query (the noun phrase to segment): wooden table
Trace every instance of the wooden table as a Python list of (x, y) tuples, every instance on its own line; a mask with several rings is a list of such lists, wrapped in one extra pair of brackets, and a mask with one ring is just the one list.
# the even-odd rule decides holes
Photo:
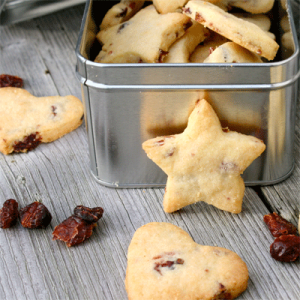
[[(295, 168), (293, 174), (285, 181), (275, 185), (259, 188), (246, 188), (242, 213), (235, 215), (216, 209), (203, 203), (197, 203), (172, 214), (164, 213), (162, 207), (164, 189), (115, 189), (102, 186), (95, 181), (90, 172), (88, 146), (85, 125), (51, 144), (43, 144), (34, 150), (25, 154), (0, 155), (0, 205), (8, 198), (15, 198), (22, 208), (34, 201), (41, 201), (48, 207), (53, 217), (51, 224), (44, 230), (25, 229), (19, 224), (10, 229), (0, 230), (0, 300), (27, 299), (94, 299), (128, 299), (124, 286), (127, 249), (135, 230), (144, 224), (155, 221), (165, 221), (179, 226), (188, 232), (199, 244), (225, 247), (238, 253), (248, 265), (250, 278), (248, 288), (239, 298), (255, 300), (300, 299), (300, 260), (293, 263), (282, 263), (270, 258), (269, 247), (274, 240), (263, 221), (263, 215), (275, 211), (295, 224), (298, 224), (300, 185), (300, 127), (297, 121), (295, 141)], [(84, 4), (46, 16), (14, 25), (0, 27), (0, 73), (13, 74), (24, 78), (25, 82), (24, 88), (36, 96), (73, 94), (81, 99), (80, 85), (75, 73), (76, 57), (74, 52), (84, 8)], [(81, 245), (69, 248), (61, 241), (52, 241), (52, 232), (55, 226), (71, 215), (74, 207), (80, 204), (92, 207), (101, 206), (106, 210), (91, 238)]]

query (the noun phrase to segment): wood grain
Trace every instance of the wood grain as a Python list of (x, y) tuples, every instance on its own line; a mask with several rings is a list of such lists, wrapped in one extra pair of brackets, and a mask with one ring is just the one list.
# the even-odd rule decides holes
[[(173, 214), (165, 214), (162, 209), (163, 189), (112, 189), (100, 185), (91, 177), (86, 132), (84, 125), (73, 132), (50, 144), (42, 144), (36, 149), (26, 154), (0, 155), (0, 200), (1, 204), (7, 199), (12, 198), (17, 199), (21, 207), (37, 200), (43, 202), (51, 211), (53, 218), (49, 227), (44, 230), (27, 230), (19, 224), (10, 229), (0, 231), (0, 300), (25, 299), (93, 299), (127, 299), (124, 283), (127, 249), (135, 230), (144, 224), (155, 221), (169, 222), (179, 226), (185, 230), (200, 244), (225, 247), (238, 253), (247, 263), (250, 275), (249, 287), (238, 299), (289, 299), (293, 300), (298, 299), (300, 290), (299, 269), (299, 261), (292, 264), (279, 263), (269, 256), (269, 247), (273, 239), (262, 220), (263, 216), (271, 210), (280, 212), (295, 223), (299, 212), (299, 196), (300, 160), (299, 156), (300, 136), (299, 122), (296, 123), (295, 169), (291, 177), (279, 184), (262, 188), (258, 195), (252, 187), (246, 189), (242, 213), (235, 215), (221, 211), (204, 203), (199, 203), (185, 208)], [(36, 96), (73, 94), (81, 99), (80, 85), (75, 73), (75, 47), (82, 17), (84, 6), (80, 5), (60, 12), (18, 24), (0, 28), (0, 73), (17, 75), (25, 79), (25, 88)], [(52, 241), (52, 232), (55, 226), (71, 215), (74, 207), (80, 204), (90, 206), (102, 206), (105, 212), (91, 238), (80, 246), (69, 248), (61, 241)]]

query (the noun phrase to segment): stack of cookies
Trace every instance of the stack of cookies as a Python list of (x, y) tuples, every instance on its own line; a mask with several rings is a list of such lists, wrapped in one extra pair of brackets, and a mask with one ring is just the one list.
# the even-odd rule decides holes
[[(196, 0), (189, 1), (185, 0), (159, 0), (147, 1), (121, 0), (121, 2), (113, 6), (106, 14), (100, 26), (100, 30), (97, 37), (102, 47), (94, 62), (105, 63), (232, 63), (261, 63), (266, 60), (274, 60), (279, 47), (275, 40), (275, 35), (270, 32), (271, 22), (267, 14), (272, 8), (275, 0), (248, 1), (238, 0), (208, 0), (204, 1)], [(237, 7), (240, 13), (233, 13), (232, 7)]]

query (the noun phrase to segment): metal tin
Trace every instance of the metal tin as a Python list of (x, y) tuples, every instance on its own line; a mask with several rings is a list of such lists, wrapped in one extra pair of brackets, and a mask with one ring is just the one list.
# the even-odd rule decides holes
[[(299, 49), (294, 22), (290, 10), (290, 1), (287, 2), (293, 41), (292, 49), (286, 49), (281, 45), (281, 50), (274, 61), (262, 64), (110, 64), (93, 63), (92, 59), (98, 54), (100, 47), (94, 39), (100, 22), (107, 9), (108, 2), (102, 2), (99, 7), (99, 1), (87, 0), (83, 21), (76, 50), (77, 60), (77, 74), (81, 82), (92, 173), (99, 183), (107, 186), (127, 188), (140, 187), (154, 187), (165, 186), (167, 175), (147, 157), (141, 146), (144, 141), (157, 136), (180, 133), (186, 126), (188, 117), (197, 99), (204, 98), (211, 103), (219, 117), (223, 126), (242, 133), (255, 136), (263, 140), (267, 147), (265, 152), (250, 165), (242, 175), (246, 185), (265, 185), (280, 182), (291, 174), (294, 164), (294, 134), (296, 111), (296, 102), (298, 94), (299, 62)], [(280, 1), (276, 1), (273, 12), (279, 19), (286, 13), (281, 6)], [(277, 22), (278, 28), (273, 28), (278, 34), (282, 34)]]
[(49, 0), (45, 1), (37, 0), (0, 0), (0, 25), (6, 25), (23, 21), (44, 15), (63, 9), (79, 4), (84, 3), (86, 0)]

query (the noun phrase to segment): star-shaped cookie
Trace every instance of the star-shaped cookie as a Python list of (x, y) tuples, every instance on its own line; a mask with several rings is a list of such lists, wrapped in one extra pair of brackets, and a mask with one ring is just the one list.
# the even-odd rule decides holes
[(145, 141), (142, 146), (149, 158), (153, 160), (168, 176), (163, 205), (165, 212), (170, 213), (180, 209), (190, 204), (203, 201), (220, 209), (234, 213), (241, 212), (245, 187), (244, 182), (240, 175), (265, 149), (264, 143), (260, 140), (252, 136), (245, 135), (231, 131), (223, 131), (219, 119), (210, 104), (204, 99), (198, 101), (188, 120), (188, 125), (183, 133), (175, 135), (159, 137)]
[(162, 15), (158, 13), (153, 5), (149, 5), (141, 10), (133, 17), (120, 25), (116, 25), (101, 31), (97, 34), (97, 38), (103, 46), (96, 58), (94, 62), (105, 63), (150, 63), (161, 62), (163, 58), (168, 52), (170, 47), (175, 41), (181, 37), (192, 24), (190, 18), (180, 13), (176, 12)]

